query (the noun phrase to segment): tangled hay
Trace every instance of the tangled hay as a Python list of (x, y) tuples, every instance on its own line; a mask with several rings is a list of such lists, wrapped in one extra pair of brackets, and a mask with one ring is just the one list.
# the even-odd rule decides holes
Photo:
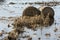
[(14, 27), (20, 30), (20, 28), (24, 27), (25, 26), (31, 28), (35, 28), (39, 25), (40, 26), (51, 26), (54, 22), (54, 10), (52, 8), (48, 7), (42, 7), (40, 8), (41, 12), (36, 8), (31, 6), (27, 8), (23, 11), (23, 16), (22, 16), (18, 18), (14, 21)]
[[(25, 26), (29, 28), (33, 28), (33, 29), (37, 27), (38, 25), (41, 26), (49, 26), (53, 24), (54, 20), (54, 18), (48, 18), (48, 16), (45, 18), (44, 18), (40, 15), (38, 16), (31, 17), (25, 16), (24, 15), (21, 19), (21, 17), (18, 19), (14, 21), (14, 26), (15, 28), (19, 28), (20, 31), (20, 27), (21, 28)], [(25, 17), (26, 17), (26, 18), (25, 19)]]
[(24, 26), (30, 28), (36, 28), (38, 26), (51, 26), (54, 22), (54, 10), (52, 8), (48, 7), (42, 7), (40, 8), (41, 12), (36, 8), (31, 6), (27, 8), (23, 11), (23, 16), (22, 16), (18, 18), (14, 21), (14, 27), (18, 29), (17, 30), (21, 31), (19, 30), (24, 27)]
[[(16, 28), (25, 26), (31, 28), (32, 28), (34, 24), (35, 27), (36, 24), (40, 24), (44, 22), (42, 22), (43, 20), (39, 14), (39, 16), (29, 17), (28, 19), (28, 16), (25, 16), (21, 17), (18, 19), (14, 21), (14, 26), (15, 28), (18, 27)], [(26, 18), (25, 19), (25, 17), (26, 17)]]
[(39, 8), (39, 9), (44, 16), (46, 17), (49, 12), (49, 17), (52, 18), (54, 17), (54, 10), (50, 7), (43, 7), (45, 6)]
[(48, 7), (43, 7), (41, 11), (41, 12), (37, 9), (35, 7), (31, 7), (31, 6), (27, 8), (23, 11), (23, 16), (19, 17), (20, 18), (15, 19), (13, 25), (15, 30), (11, 31), (9, 34), (8, 39), (11, 40), (16, 40), (16, 39), (21, 32), (22, 31), (24, 30), (24, 27), (31, 28), (31, 29), (35, 29), (37, 27), (47, 26), (51, 26), (54, 22), (54, 10), (52, 8)]
[(30, 6), (26, 8), (23, 12), (23, 16), (29, 16), (32, 17), (30, 16), (40, 15), (41, 14), (40, 10), (39, 10), (36, 8), (32, 6)]

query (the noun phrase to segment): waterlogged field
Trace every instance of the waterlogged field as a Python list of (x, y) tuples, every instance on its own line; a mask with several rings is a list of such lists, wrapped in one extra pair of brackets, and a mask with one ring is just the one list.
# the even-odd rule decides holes
[[(12, 28), (14, 27), (10, 24), (12, 24), (14, 20), (15, 19), (20, 16), (22, 16), (22, 13), (25, 8), (29, 6), (33, 6), (37, 8), (38, 8), (42, 5), (36, 4), (31, 4), (33, 5), (29, 4), (22, 4), (28, 2), (29, 3), (30, 2), (34, 2), (32, 3), (37, 2), (43, 2), (42, 1), (42, 0), (41, 0), (41, 1), (40, 0), (34, 0), (36, 1), (28, 0), (6, 0), (6, 2), (0, 5), (0, 40), (4, 40), (5, 37), (9, 35), (5, 33), (7, 33), (11, 31), (12, 30), (14, 30)], [(60, 40), (60, 5), (55, 6), (51, 7), (54, 9), (55, 13), (54, 20), (55, 18), (54, 23), (54, 24), (49, 27), (44, 28), (46, 27), (42, 28), (42, 31), (41, 28), (36, 29), (36, 31), (29, 29), (25, 27), (24, 31), (25, 30), (26, 31), (22, 34), (19, 34), (23, 36), (19, 36), (17, 40), (19, 39), (22, 40), (28, 40), (29, 37), (33, 39), (31, 40)], [(1, 33), (4, 29), (4, 33), (1, 37)], [(10, 2), (14, 2), (16, 4), (9, 4)], [(10, 25), (12, 27), (7, 27)], [(44, 0), (43, 0), (44, 2), (45, 1), (47, 0)], [(48, 0), (47, 1), (48, 3), (49, 0)], [(53, 0), (50, 0), (51, 2)], [(56, 0), (58, 1), (60, 0)]]

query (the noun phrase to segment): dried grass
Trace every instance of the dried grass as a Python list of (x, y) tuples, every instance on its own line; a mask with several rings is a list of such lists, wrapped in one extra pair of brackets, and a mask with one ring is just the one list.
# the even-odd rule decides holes
[[(36, 28), (38, 26), (36, 25), (43, 26), (49, 26), (53, 24), (54, 20), (52, 17), (52, 19), (48, 17), (50, 16), (48, 14), (46, 18), (45, 18), (40, 15), (38, 17), (37, 15), (33, 17), (23, 16), (21, 19), (21, 17), (15, 21), (14, 22), (14, 27), (18, 27), (16, 28), (20, 27), (24, 27), (25, 26), (31, 28)], [(26, 17), (26, 18), (25, 19), (25, 17)], [(52, 22), (51, 23), (51, 21), (52, 21)]]
[[(34, 7), (30, 7), (26, 8), (23, 12), (23, 16), (20, 17), (14, 20), (14, 23), (13, 23), (15, 30), (11, 31), (9, 34), (8, 39), (11, 40), (16, 40), (16, 39), (21, 32), (23, 31), (24, 27), (26, 27), (34, 29), (37, 27), (47, 26), (51, 26), (54, 22), (54, 12), (52, 8), (48, 7), (43, 7), (41, 11), (41, 12)], [(45, 35), (50, 36), (50, 34), (47, 34)], [(31, 38), (27, 39), (30, 40), (30, 39)]]

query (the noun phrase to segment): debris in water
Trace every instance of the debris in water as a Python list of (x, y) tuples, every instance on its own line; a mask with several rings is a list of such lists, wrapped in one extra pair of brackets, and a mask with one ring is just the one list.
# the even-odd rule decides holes
[(57, 37), (60, 38), (60, 36)]
[(56, 28), (55, 27), (54, 32), (57, 32), (59, 30)]
[(4, 35), (2, 34), (4, 33), (0, 32), (0, 36)]
[(9, 40), (8, 37), (5, 37), (4, 40)]
[(14, 13), (16, 11), (10, 11), (10, 13)]
[(3, 30), (2, 29), (2, 34), (7, 34), (7, 32), (6, 32)]
[(41, 38), (38, 38), (38, 40), (41, 40)]
[(13, 5), (17, 3), (12, 2), (8, 3), (11, 4)]
[(21, 38), (29, 38), (31, 36), (27, 35), (26, 37), (26, 35)]
[(29, 36), (28, 40), (32, 40), (31, 36), (30, 38)]
[(12, 27), (9, 25), (8, 23), (8, 27)]
[(46, 33), (45, 35), (46, 37), (50, 37), (51, 36), (50, 33)]

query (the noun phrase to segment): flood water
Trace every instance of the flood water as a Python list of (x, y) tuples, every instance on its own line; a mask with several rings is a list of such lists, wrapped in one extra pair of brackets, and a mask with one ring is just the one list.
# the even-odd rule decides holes
[[(34, 7), (39, 8), (41, 5), (38, 5), (38, 4), (32, 4), (32, 5), (31, 4), (22, 4), (26, 2), (38, 2), (38, 1), (42, 2), (42, 0), (40, 1), (40, 0), (32, 1), (32, 0), (6, 0), (7, 1), (1, 4), (0, 6), (0, 33), (3, 29), (5, 32), (9, 32), (14, 29), (12, 29), (14, 27), (11, 24), (13, 23), (14, 19), (16, 19), (17, 17), (22, 16), (22, 13), (25, 8), (29, 6), (34, 6)], [(41, 28), (37, 28), (36, 31), (32, 30), (25, 27), (24, 29), (26, 32), (23, 33), (21, 37), (19, 36), (17, 40), (20, 39), (20, 40), (28, 40), (28, 38), (26, 37), (24, 38), (22, 36), (28, 36), (32, 38), (32, 40), (39, 40), (40, 37), (40, 40), (60, 40), (60, 12), (59, 11), (60, 10), (60, 5), (54, 6), (52, 7), (54, 10), (55, 11), (54, 19), (55, 19), (53, 25), (50, 26), (49, 27), (44, 27), (44, 28), (42, 28), (42, 31)], [(5, 40), (3, 38), (9, 35), (8, 34), (3, 34), (3, 36), (0, 36), (0, 40)], [(10, 2), (14, 2), (15, 4), (9, 4)], [(8, 24), (12, 26), (8, 28)], [(43, 1), (46, 1), (46, 0), (43, 0)], [(52, 0), (49, 1), (52, 1)], [(59, 0), (56, 1), (59, 1)], [(55, 32), (55, 31), (57, 31)], [(47, 0), (48, 1), (48, 0)], [(56, 30), (57, 29), (57, 30)]]

